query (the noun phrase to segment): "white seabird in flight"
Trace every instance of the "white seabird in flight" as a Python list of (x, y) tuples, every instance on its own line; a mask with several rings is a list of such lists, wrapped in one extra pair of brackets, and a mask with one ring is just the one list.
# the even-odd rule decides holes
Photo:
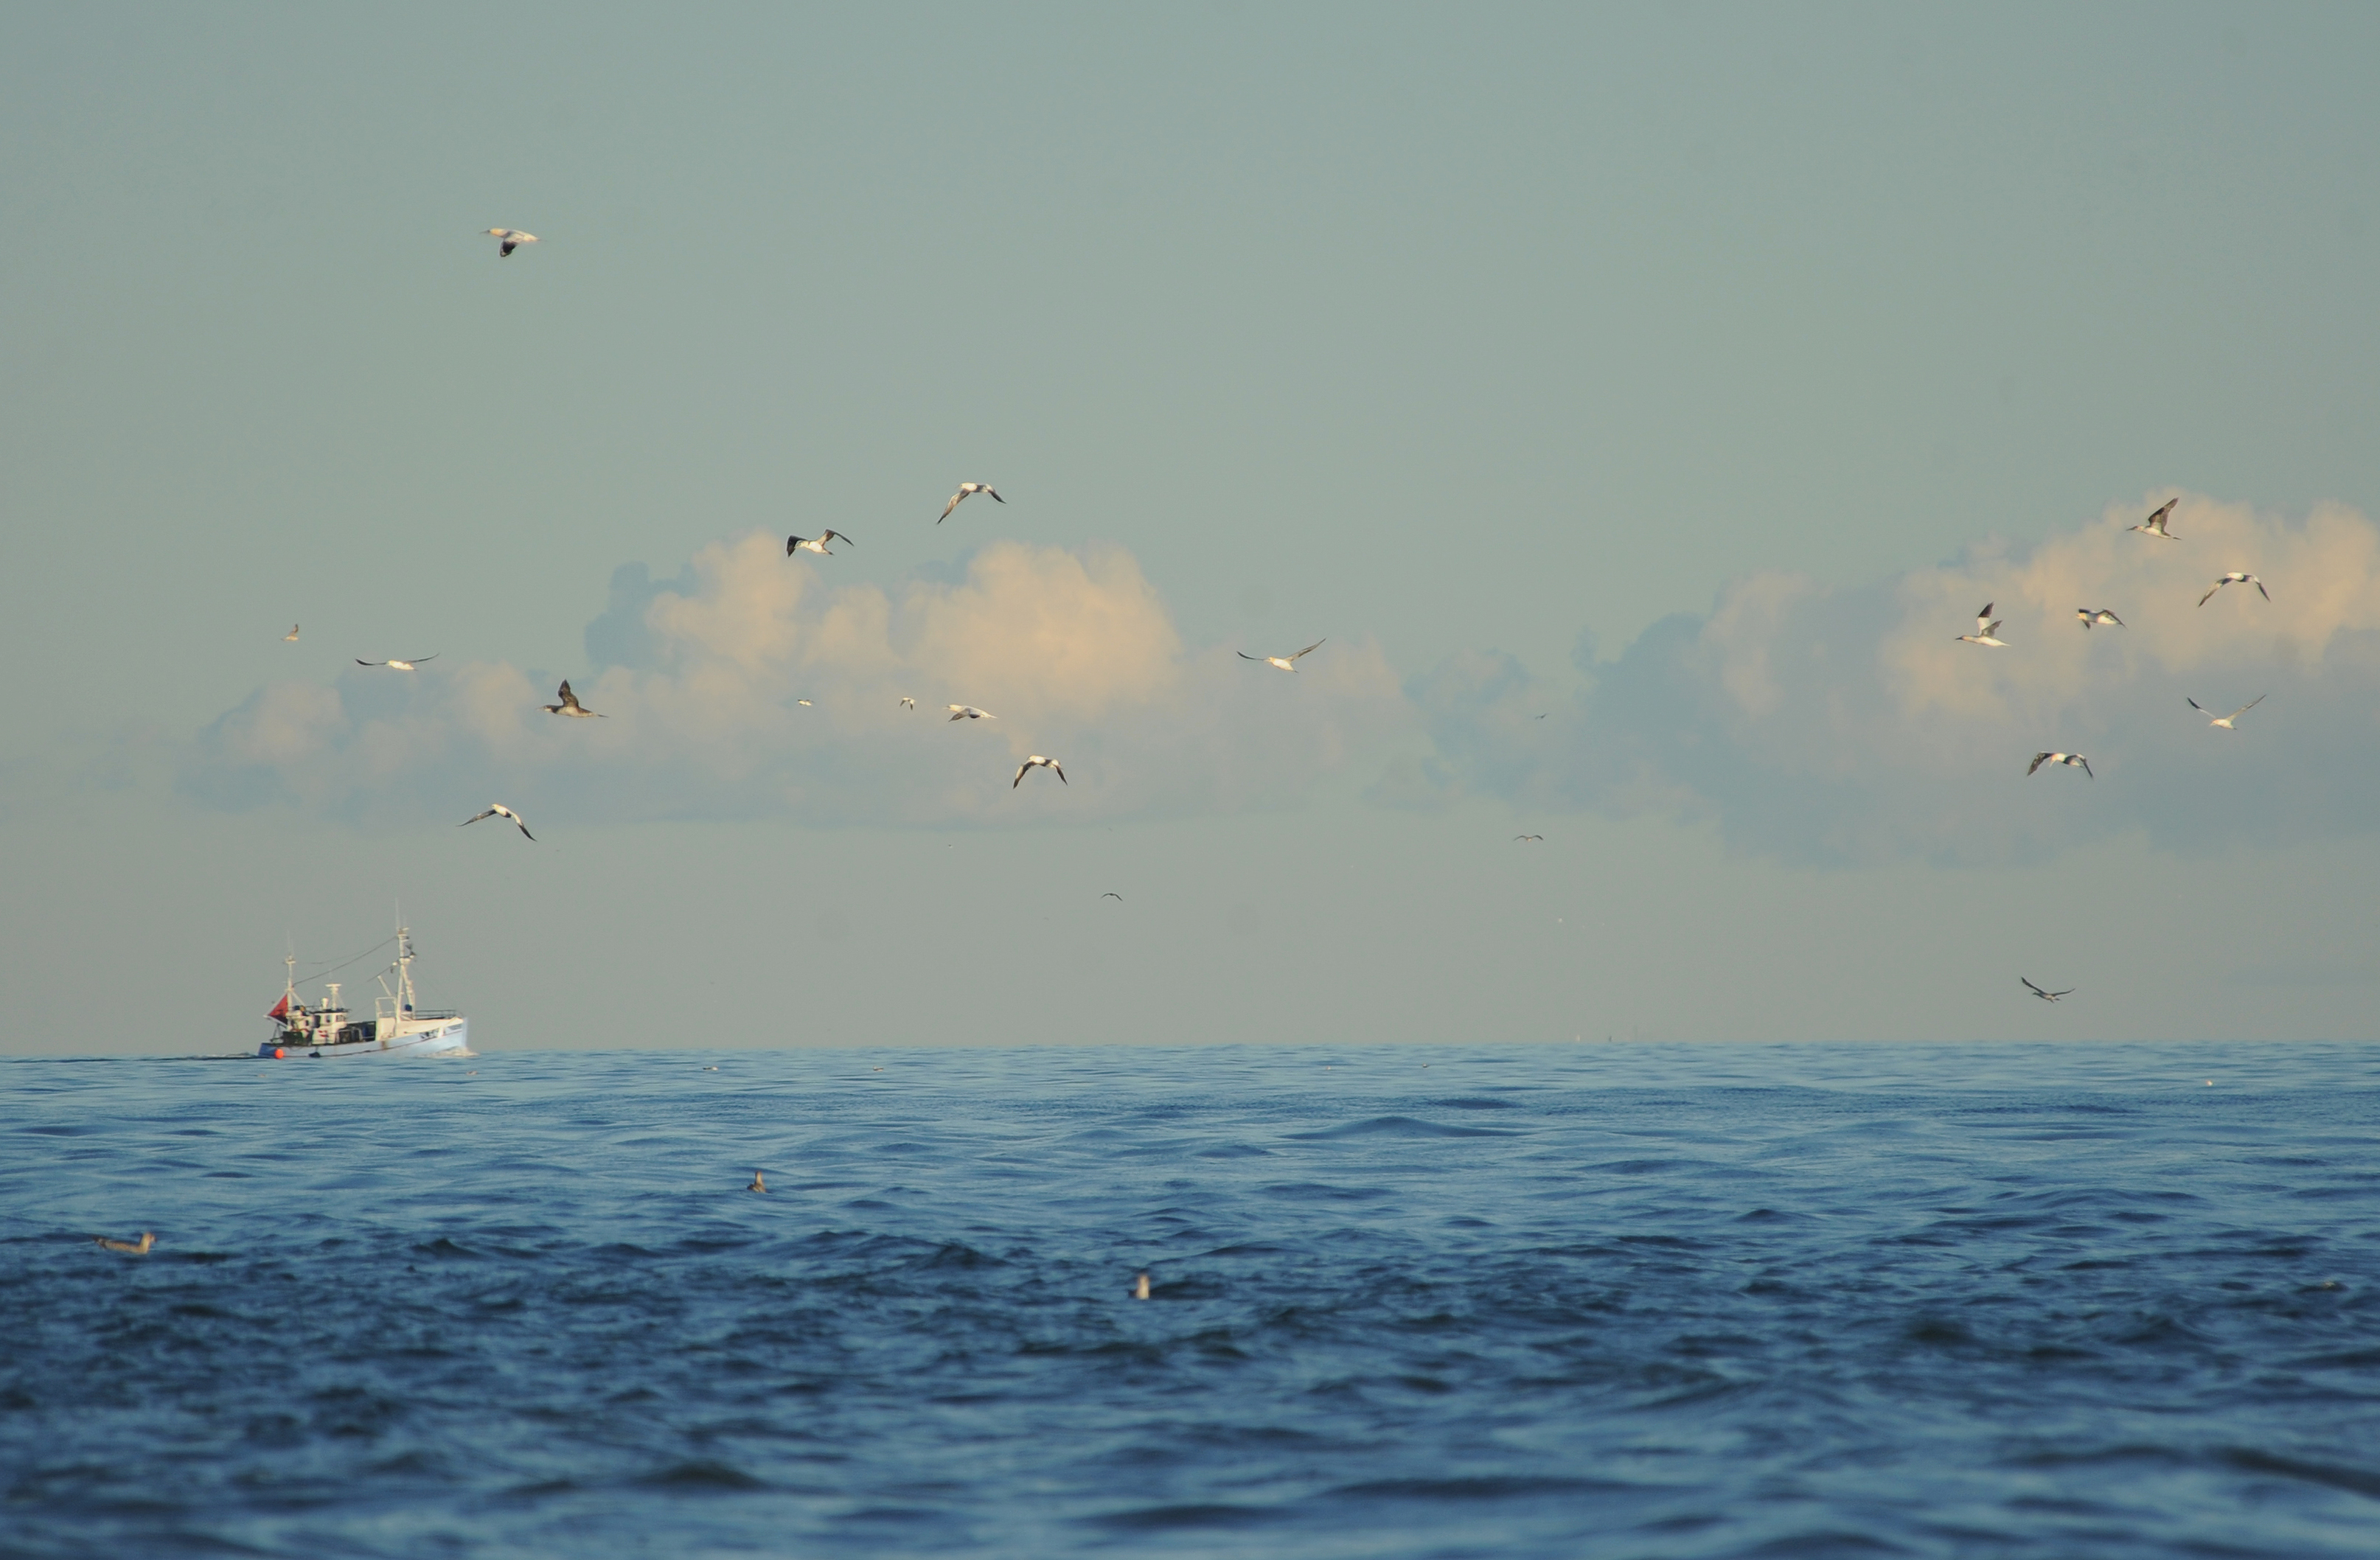
[(1025, 774), (1034, 767), (1047, 768), (1058, 776), (1062, 783), (1067, 783), (1062, 769), (1056, 760), (1038, 754), (1029, 756), (1019, 768), (1012, 783), (1012, 791), (1019, 786)]
[(489, 809), (457, 826), (466, 827), (492, 816), (501, 816), (514, 823), (526, 839), (534, 841), (534, 837), (527, 828), (524, 820), (516, 813), (501, 803), (493, 803)]
[(537, 243), (540, 239), (534, 235), (516, 230), (498, 227), (484, 230), (486, 236), (496, 237), (500, 244), (499, 251), (500, 259), (508, 257), (521, 245)]
[(586, 709), (580, 703), (566, 679), (562, 682), (558, 690), (559, 704), (541, 707), (549, 713), (575, 718), (604, 718), (601, 713)]
[(1249, 655), (1245, 652), (1238, 652), (1241, 658), (1262, 662), (1284, 671), (1294, 672), (1296, 669), (1293, 662), (1319, 647), (1327, 641), (1318, 641), (1290, 656), (1284, 657), (1261, 657)]
[(2178, 498), (2168, 501), (2147, 517), (2145, 521), (2129, 527), (2129, 530), (2139, 531), (2161, 539), (2179, 539), (2166, 529), (2168, 517), (2178, 502)]
[(2255, 699), (2226, 715), (2217, 717), (2205, 707), (2196, 705), (2195, 700), (2186, 696), (2186, 701), (2193, 708), (2209, 717), (2210, 727), (2236, 731), (2235, 720), (2268, 695), (2260, 695)]
[(1542, 842), (1544, 837), (1540, 834), (1524, 834), (1512, 837), (1515, 841), (1528, 841)]
[(2054, 992), (2047, 991), (2036, 986), (2026, 977), (2020, 977), (2022, 983), (2034, 995), (2044, 1000), (2054, 1003), (2060, 999), (2063, 996), (2071, 994), (2073, 988)]
[(2126, 626), (2112, 611), (2103, 609), (2095, 610), (2077, 608), (2076, 611), (2082, 627), (2087, 631), (2098, 625)]
[(2028, 778), (2046, 763), (2056, 764), (2083, 768), (2087, 777), (2095, 780), (2095, 775), (2091, 771), (2088, 758), (2082, 755), (2059, 752), (2042, 752), (2035, 755), (2026, 772)]
[(433, 654), (405, 659), (391, 659), (381, 661), (372, 661), (358, 659), (357, 665), (371, 668), (384, 668), (407, 671), (415, 671), (418, 664), (437, 657)]
[(2263, 583), (2257, 576), (2250, 573), (2235, 571), (2225, 574), (2202, 598), (2198, 605), (2202, 607), (2220, 589), (2231, 584), (2247, 583), (2255, 584), (2260, 593), (2267, 602), (2271, 599)]
[(2006, 643), (1993, 636), (2001, 621), (1991, 616), (1994, 604), (1987, 602), (1978, 612), (1976, 620), (1976, 631), (1973, 635), (1957, 636), (1958, 642), (1967, 642), (1993, 647), (2006, 647)]
[(786, 542), (786, 552), (789, 557), (799, 550), (832, 557), (825, 545), (831, 540), (839, 539), (855, 546), (852, 539), (844, 534), (830, 529), (814, 538), (806, 538), (796, 536), (789, 536)]
[(988, 484), (970, 481), (962, 483), (937, 521), (938, 525), (947, 518), (964, 500), (976, 493), (985, 493), (1004, 505), (1005, 501)]
[(953, 721), (963, 720), (998, 719), (990, 713), (971, 706), (957, 704), (953, 704), (946, 707), (952, 712), (949, 719)]
[(916, 707), (916, 698), (905, 695), (900, 698), (899, 702), (901, 707), (914, 711)]
[(293, 626), (290, 632), (284, 636), (285, 642), (297, 642), (299, 636), (299, 624), (293, 623)]

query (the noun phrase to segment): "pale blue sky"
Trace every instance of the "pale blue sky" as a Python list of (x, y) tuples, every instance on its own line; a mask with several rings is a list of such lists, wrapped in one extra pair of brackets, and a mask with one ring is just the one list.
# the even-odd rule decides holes
[[(2361, 584), (2317, 644), (2227, 640), (2219, 659), (2095, 660), (1975, 732), (1992, 764), (2077, 728), (2118, 759), (2089, 792), (1949, 790), (1898, 759), (1891, 719), (1845, 717), (1845, 776), (1814, 776), (1774, 731), (1670, 714), (1740, 695), (1720, 630), (1781, 571), (1815, 591), (1728, 645), (1762, 659), (1809, 641), (1873, 662), (1857, 625), (1931, 592), (2131, 577), (2045, 564), (2168, 491), (2275, 552), (2325, 502), (2354, 517), (2274, 592), (2297, 610), (2380, 514), (2377, 15), (2367, 7), (1867, 7), (638, 10), (20, 8), (0, 18), (0, 324), (6, 685), (0, 918), (11, 1050), (212, 1050), (253, 1042), (288, 931), (308, 958), (364, 947), (403, 895), (437, 997), (471, 1010), (480, 1045), (963, 1041), (2370, 1034), (2370, 760), (2380, 746), (2380, 659)], [(1007, 733), (798, 729), (759, 752), (504, 757), (460, 746), (395, 764), (357, 733), (391, 699), (435, 732), (468, 721), (460, 683), (360, 682), (351, 658), (440, 652), (436, 676), (601, 679), (587, 636), (624, 564), (672, 582), (714, 543), (826, 526), (856, 538), (815, 577), (887, 595), (967, 580), (995, 543), (1123, 551), (1179, 638), (1187, 709), (1075, 709), (1037, 728), (1087, 757), (1057, 797), (1007, 792)], [(336, 691), (345, 721), (301, 775), (226, 757), (269, 686)], [(1226, 683), (1219, 658), (1329, 635), (1296, 683)], [(2273, 686), (2237, 749), (2204, 749), (2180, 696), (2243, 700)], [(532, 818), (540, 844), (450, 828), (494, 792)], [(2231, 594), (2142, 631), (2261, 633)], [(1612, 754), (1727, 752), (1625, 785)], [(961, 478), (990, 479), (1011, 502), (931, 519)], [(1477, 712), (1553, 713), (1537, 750)], [(2022, 999), (2018, 973), (2084, 988), (2056, 1010)], [(503, 263), (478, 230), (502, 224), (544, 240)], [(1836, 685), (1825, 667), (1779, 684), (1816, 709)]]

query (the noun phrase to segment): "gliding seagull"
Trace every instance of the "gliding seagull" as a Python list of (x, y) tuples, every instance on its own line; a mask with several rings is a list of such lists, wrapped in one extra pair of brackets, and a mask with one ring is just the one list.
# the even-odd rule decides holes
[(2000, 624), (2001, 620), (1992, 618), (1993, 603), (1987, 602), (1976, 616), (1976, 632), (1973, 635), (1957, 636), (1958, 642), (1967, 642), (1993, 647), (2006, 647), (2006, 644), (1994, 636), (1994, 632)]
[(2202, 607), (2217, 592), (2228, 585), (2239, 583), (2252, 583), (2256, 585), (2260, 594), (2269, 602), (2270, 597), (2263, 583), (2257, 576), (2250, 573), (2235, 571), (2225, 574), (2202, 597), (2198, 605)]
[(2021, 981), (2033, 994), (2046, 1001), (2054, 1003), (2066, 995), (2071, 994), (2073, 988), (2057, 992), (2049, 992), (2036, 986), (2025, 977), (2020, 977)]
[(1004, 500), (988, 484), (968, 481), (962, 483), (937, 521), (938, 526), (966, 498), (978, 492), (987, 494), (1004, 505)]
[(565, 678), (561, 683), (558, 692), (559, 704), (542, 707), (549, 713), (576, 718), (606, 718), (600, 712), (593, 712), (583, 707)]
[(1287, 671), (1294, 672), (1296, 669), (1293, 663), (1328, 640), (1316, 642), (1288, 657), (1264, 657), (1251, 656), (1245, 652), (1238, 652), (1241, 658), (1262, 662)]
[(2128, 530), (2140, 531), (2161, 539), (2179, 539), (2166, 529), (2169, 514), (2178, 502), (2178, 498), (2169, 501), (2148, 516), (2144, 522), (2130, 526)]
[(998, 719), (989, 713), (971, 706), (953, 704), (946, 707), (951, 712), (950, 720), (954, 721), (964, 719), (967, 720), (981, 719)]
[(788, 557), (797, 550), (805, 550), (832, 557), (825, 543), (837, 538), (856, 546), (848, 537), (830, 528), (815, 538), (807, 538), (790, 535), (785, 545)]
[(358, 659), (357, 665), (376, 668), (382, 667), (407, 671), (414, 671), (418, 664), (436, 658), (435, 654), (405, 659), (391, 659), (376, 662)]
[(525, 823), (518, 815), (501, 803), (493, 803), (489, 809), (457, 826), (466, 827), (492, 816), (501, 816), (514, 823), (526, 839), (534, 841), (534, 836), (528, 829)]
[(2079, 767), (2084, 769), (2087, 777), (2095, 780), (2095, 776), (2091, 770), (2087, 757), (2082, 755), (2058, 752), (2042, 752), (2035, 755), (2026, 772), (2028, 778), (2046, 763), (2061, 764), (2070, 767)]
[(1060, 778), (1062, 783), (1066, 783), (1062, 769), (1056, 760), (1038, 755), (1031, 755), (1020, 767), (1012, 783), (1012, 791), (1021, 784), (1022, 778), (1031, 768), (1041, 767), (1049, 768)]
[(2118, 616), (2110, 611), (2106, 609), (2095, 610), (2078, 608), (2076, 611), (2082, 627), (2087, 631), (2097, 625), (2125, 626)]
[(2209, 717), (2210, 727), (2236, 731), (2233, 721), (2269, 695), (2261, 695), (2228, 715), (2217, 717), (2204, 707), (2196, 706), (2195, 700), (2186, 697), (2186, 701), (2193, 708)]
[(536, 236), (524, 232), (498, 227), (484, 230), (485, 235), (498, 238), (500, 242), (500, 259), (509, 257), (517, 247), (526, 244), (533, 244), (539, 241)]

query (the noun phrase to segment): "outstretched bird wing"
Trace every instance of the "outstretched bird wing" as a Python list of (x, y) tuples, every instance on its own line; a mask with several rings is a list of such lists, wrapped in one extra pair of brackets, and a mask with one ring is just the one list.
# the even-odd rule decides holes
[(2034, 773), (2046, 761), (2053, 756), (2047, 752), (2042, 752), (2035, 755), (2028, 768), (2026, 773), (2028, 777)]
[(1318, 641), (1302, 649), (1287, 659), (1293, 660), (1300, 658), (1315, 649), (1327, 641)]

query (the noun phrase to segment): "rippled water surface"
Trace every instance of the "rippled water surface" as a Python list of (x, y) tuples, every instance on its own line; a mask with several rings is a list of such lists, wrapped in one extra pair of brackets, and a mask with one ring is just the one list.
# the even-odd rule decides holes
[[(493, 1054), (461, 1062), (45, 1061), (0, 1064), (0, 1553), (10, 1554), (568, 1554), (1962, 1555), (2373, 1555), (2380, 1537), (2380, 1048), (2343, 1046), (1840, 1046)], [(147, 1229), (155, 1251), (128, 1258), (87, 1241)]]

